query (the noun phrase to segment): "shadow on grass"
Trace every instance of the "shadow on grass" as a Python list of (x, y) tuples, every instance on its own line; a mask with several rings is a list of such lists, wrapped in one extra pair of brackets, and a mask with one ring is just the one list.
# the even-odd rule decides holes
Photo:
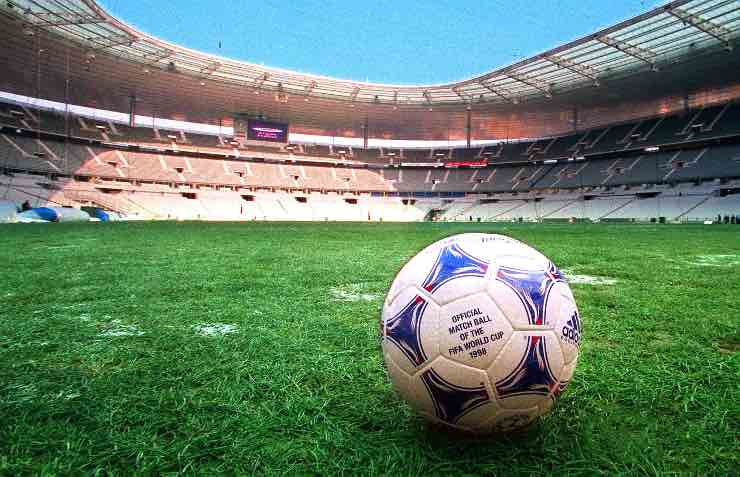
[(508, 475), (525, 474), (529, 475), (535, 471), (543, 471), (557, 472), (562, 469), (562, 462), (580, 462), (583, 457), (583, 449), (577, 445), (567, 445), (560, 441), (565, 440), (572, 443), (580, 441), (580, 436), (573, 435), (573, 430), (567, 423), (550, 420), (546, 422), (539, 419), (519, 430), (483, 435), (476, 435), (424, 422), (415, 426), (414, 433), (420, 450), (428, 459), (439, 463), (443, 470), (503, 474)]

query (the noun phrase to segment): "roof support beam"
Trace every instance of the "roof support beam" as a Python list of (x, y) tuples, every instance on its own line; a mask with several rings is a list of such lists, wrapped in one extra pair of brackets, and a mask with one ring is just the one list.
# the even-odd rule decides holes
[(544, 93), (547, 98), (552, 98), (552, 95), (549, 84), (545, 82), (534, 77), (519, 73), (509, 72), (505, 75), (515, 80), (523, 83), (533, 87), (538, 90)]
[(518, 100), (509, 96), (508, 93), (487, 83), (479, 82), (478, 84), (495, 95), (501, 98), (514, 104), (518, 104)]
[(453, 86), (451, 89), (455, 94), (463, 100), (467, 102), (471, 101), (472, 99), (472, 95), (467, 95), (467, 96), (462, 93), (457, 86)]
[(269, 78), (269, 73), (265, 72), (264, 73), (254, 80), (256, 85), (256, 90), (261, 90), (264, 84)]
[(716, 24), (711, 21), (679, 8), (671, 8), (667, 8), (667, 12), (685, 23), (690, 25), (710, 36), (711, 36), (724, 43), (727, 50), (732, 52), (732, 46), (730, 42), (731, 34), (728, 30), (721, 26)]
[(260, 94), (260, 91), (262, 91), (262, 87), (265, 83), (270, 77), (269, 73), (265, 72), (260, 75), (252, 79), (252, 87), (254, 90), (254, 94)]
[[(94, 15), (87, 15), (69, 12), (30, 12), (28, 18), (32, 26), (40, 26), (55, 27), (107, 23), (107, 20)], [(30, 17), (36, 18), (32, 21)]]
[(277, 86), (277, 90), (275, 94), (275, 100), (282, 103), (287, 103), (288, 101), (288, 95), (286, 94), (282, 83), (278, 83)]
[(359, 86), (355, 86), (353, 90), (350, 95), (351, 99), (353, 102), (356, 101), (357, 97), (359, 94), (360, 90)]
[(171, 57), (175, 54), (175, 50), (164, 50), (163, 52), (156, 56), (145, 64), (145, 67), (152, 66), (158, 63)]
[(569, 59), (554, 55), (546, 56), (543, 58), (558, 66), (590, 79), (593, 81), (594, 86), (600, 86), (600, 82), (598, 78), (598, 74), (596, 70), (584, 64), (577, 63)]
[(317, 87), (318, 83), (314, 80), (312, 80), (305, 88), (305, 92), (306, 100), (308, 100), (308, 98), (311, 94), (313, 90)]
[(431, 106), (433, 102), (430, 92), (428, 90), (424, 90), (422, 94), (429, 106)]
[(206, 76), (209, 76), (216, 72), (217, 70), (221, 68), (222, 64), (219, 62), (215, 62), (210, 65), (206, 67), (203, 67), (200, 72)]
[(635, 58), (648, 64), (654, 72), (659, 70), (655, 63), (655, 58), (658, 56), (653, 52), (646, 49), (634, 46), (626, 42), (604, 35), (600, 36), (596, 36), (594, 39), (625, 54)]
[(108, 37), (102, 36), (86, 38), (86, 40), (94, 44), (89, 50), (93, 52), (96, 52), (117, 46), (127, 45), (130, 46), (139, 39), (135, 37), (124, 34), (122, 35), (117, 35)]

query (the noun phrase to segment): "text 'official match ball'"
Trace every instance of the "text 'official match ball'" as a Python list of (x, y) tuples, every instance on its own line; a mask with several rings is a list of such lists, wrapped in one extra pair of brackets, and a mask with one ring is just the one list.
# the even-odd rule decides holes
[(526, 426), (551, 409), (556, 398), (568, 384), (576, 366), (581, 336), (581, 319), (571, 291), (561, 272), (542, 254), (521, 242), (501, 235), (481, 234), (460, 234), (430, 245), (410, 260), (397, 275), (385, 300), (381, 322), (382, 346), (386, 365), (395, 389), (417, 411), (430, 420), (462, 430), (480, 433), (509, 431)]

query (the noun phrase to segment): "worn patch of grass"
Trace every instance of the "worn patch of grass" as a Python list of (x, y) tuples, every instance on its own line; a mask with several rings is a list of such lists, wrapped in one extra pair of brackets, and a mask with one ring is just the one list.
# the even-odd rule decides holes
[[(129, 473), (388, 474), (402, 475), (566, 473), (575, 474), (730, 474), (738, 470), (740, 343), (740, 264), (722, 258), (740, 255), (740, 227), (712, 226), (421, 224), (297, 224), (119, 223), (2, 226), (0, 239), (0, 473)], [(539, 249), (557, 264), (580, 274), (616, 278), (615, 286), (572, 285), (586, 325), (582, 353), (574, 380), (553, 412), (525, 433), (493, 439), (464, 439), (431, 430), (391, 391), (379, 349), (377, 323), (382, 299), (396, 271), (422, 247), (445, 236), (470, 231), (506, 233)], [(201, 330), (227, 326), (229, 332), (205, 333)]]

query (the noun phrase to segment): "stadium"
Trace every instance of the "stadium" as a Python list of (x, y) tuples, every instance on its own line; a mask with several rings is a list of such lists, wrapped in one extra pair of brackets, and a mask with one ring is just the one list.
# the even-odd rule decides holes
[[(162, 473), (315, 474), (677, 474), (728, 475), (737, 471), (740, 257), (740, 4), (737, 0), (676, 0), (547, 50), (457, 82), (411, 85), (348, 80), (261, 65), (191, 49), (139, 30), (94, 0), (17, 0), (0, 2), (0, 251), (4, 265), (0, 302), (0, 474)], [(377, 320), (393, 277), (420, 249), (441, 238), (468, 232), (504, 234), (537, 248), (563, 269), (584, 319), (584, 332), (578, 371), (552, 413), (525, 431), (488, 441), (455, 436), (431, 428), (393, 393), (379, 348)]]

